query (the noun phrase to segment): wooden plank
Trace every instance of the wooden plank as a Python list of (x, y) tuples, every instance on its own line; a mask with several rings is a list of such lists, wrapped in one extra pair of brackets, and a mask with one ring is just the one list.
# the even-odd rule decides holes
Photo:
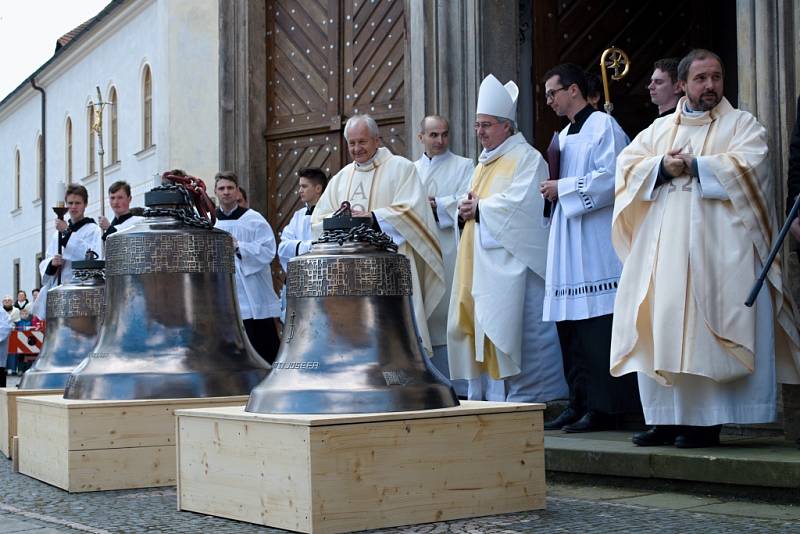
[(11, 457), (11, 440), (17, 433), (17, 398), (27, 396), (32, 396), (51, 395), (63, 391), (55, 389), (29, 389), (7, 388), (0, 388), (0, 451), (7, 457)]
[(162, 401), (154, 400), (127, 402), (121, 404), (117, 401), (81, 401), (77, 403), (64, 404), (70, 414), (70, 423), (69, 450), (115, 449), (133, 447), (174, 446), (175, 426), (174, 413), (177, 408), (186, 408), (217, 406), (242, 406), (247, 402), (248, 396), (237, 396), (205, 399), (186, 399)]
[(182, 410), (177, 412), (179, 443), (179, 509), (305, 532), (344, 532), (545, 508), (545, 492), (542, 405), (468, 402), (456, 409), (392, 413), (323, 416), (279, 416), (247, 413), (240, 409)]
[(17, 436), (12, 436), (12, 447), (11, 445), (12, 452), (12, 473), (19, 473), (19, 440)]
[(313, 491), (313, 532), (342, 532), (516, 512), (545, 507), (544, 455), (541, 411), (457, 417), (442, 420), (436, 418), (351, 425), (340, 425), (311, 428), (311, 448)]
[(180, 410), (177, 414), (187, 417), (212, 417), (222, 419), (248, 420), (307, 426), (324, 426), (365, 422), (386, 421), (429, 418), (434, 417), (452, 417), (466, 415), (536, 411), (542, 411), (546, 408), (544, 403), (521, 403), (478, 401), (467, 401), (461, 400), (460, 406), (434, 410), (428, 410), (355, 414), (266, 414), (245, 412), (243, 408), (237, 407), (231, 407), (185, 410)]
[(23, 473), (66, 490), (74, 492), (151, 487), (173, 485), (176, 480), (175, 422), (174, 411), (178, 408), (218, 406), (237, 406), (242, 410), (248, 396), (187, 399), (123, 401), (80, 401), (64, 399), (59, 396), (19, 398), (18, 409), (20, 420), (20, 469)]
[(143, 447), (73, 451), (68, 452), (69, 476), (68, 486), (62, 489), (72, 492), (80, 492), (172, 486), (176, 481), (175, 446), (157, 446), (155, 447)]
[(310, 528), (311, 492), (309, 471), (308, 428), (265, 422), (252, 424), (248, 421), (202, 419), (178, 415), (178, 433), (180, 446), (178, 472), (178, 496), (180, 509), (299, 531), (308, 532)]
[(64, 489), (68, 487), (68, 430), (67, 426), (68, 420), (66, 411), (53, 409), (45, 404), (36, 404), (31, 401), (37, 397), (18, 398), (18, 408), (19, 468), (20, 472), (47, 483)]

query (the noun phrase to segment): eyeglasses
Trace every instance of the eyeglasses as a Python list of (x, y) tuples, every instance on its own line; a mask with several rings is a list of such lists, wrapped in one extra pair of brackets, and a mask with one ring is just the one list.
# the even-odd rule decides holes
[(488, 129), (500, 123), (498, 122), (478, 122), (474, 123), (474, 129), (477, 130), (483, 129), (484, 130)]
[(566, 87), (560, 87), (562, 88), (552, 89), (545, 92), (546, 100), (553, 100), (555, 96), (559, 91), (565, 90), (568, 88)]

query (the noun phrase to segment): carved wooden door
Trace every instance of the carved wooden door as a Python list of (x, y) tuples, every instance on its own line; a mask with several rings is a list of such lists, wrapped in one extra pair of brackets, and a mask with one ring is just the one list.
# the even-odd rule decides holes
[(695, 47), (709, 48), (720, 54), (726, 65), (726, 97), (736, 103), (736, 57), (735, 2), (725, 3), (700, 0), (680, 0), (672, 2), (642, 2), (635, 0), (536, 0), (533, 4), (533, 40), (535, 103), (535, 136), (537, 149), (545, 151), (554, 131), (564, 127), (564, 119), (559, 119), (547, 105), (544, 97), (543, 78), (548, 69), (560, 63), (569, 62), (577, 64), (590, 73), (600, 74), (599, 61), (603, 50), (613, 45), (624, 50), (631, 59), (630, 72), (625, 78), (610, 85), (611, 100), (614, 105), (613, 115), (632, 138), (656, 118), (658, 109), (650, 102), (647, 88), (655, 60), (667, 57), (681, 57)]
[(378, 121), (385, 146), (396, 153), (405, 154), (404, 93), (404, 59), (405, 23), (403, 2), (399, 0), (357, 0), (342, 2), (335, 0), (268, 0), (267, 5), (267, 107), (268, 127), (265, 133), (268, 163), (268, 221), (279, 232), (299, 207), (299, 199), (296, 192), (297, 170), (307, 166), (320, 166), (330, 177), (349, 161), (341, 132), (346, 120), (354, 114), (368, 113)]

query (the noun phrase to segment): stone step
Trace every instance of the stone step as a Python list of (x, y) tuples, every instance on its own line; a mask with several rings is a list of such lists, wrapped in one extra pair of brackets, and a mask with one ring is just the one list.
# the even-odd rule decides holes
[(800, 489), (800, 451), (795, 444), (781, 437), (755, 437), (722, 435), (720, 447), (697, 449), (680, 449), (673, 447), (637, 447), (630, 442), (631, 432), (614, 431), (579, 434), (569, 434), (558, 431), (545, 432), (546, 467), (547, 471), (589, 475), (643, 478), (778, 488)]

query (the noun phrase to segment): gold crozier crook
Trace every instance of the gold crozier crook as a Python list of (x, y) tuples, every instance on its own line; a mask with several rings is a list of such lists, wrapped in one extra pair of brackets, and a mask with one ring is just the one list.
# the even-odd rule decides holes
[(606, 113), (611, 114), (614, 107), (610, 100), (609, 84), (608, 79), (608, 69), (612, 70), (611, 79), (617, 81), (625, 77), (628, 73), (630, 65), (630, 61), (626, 53), (622, 50), (613, 46), (603, 51), (600, 61), (605, 102), (604, 107)]

